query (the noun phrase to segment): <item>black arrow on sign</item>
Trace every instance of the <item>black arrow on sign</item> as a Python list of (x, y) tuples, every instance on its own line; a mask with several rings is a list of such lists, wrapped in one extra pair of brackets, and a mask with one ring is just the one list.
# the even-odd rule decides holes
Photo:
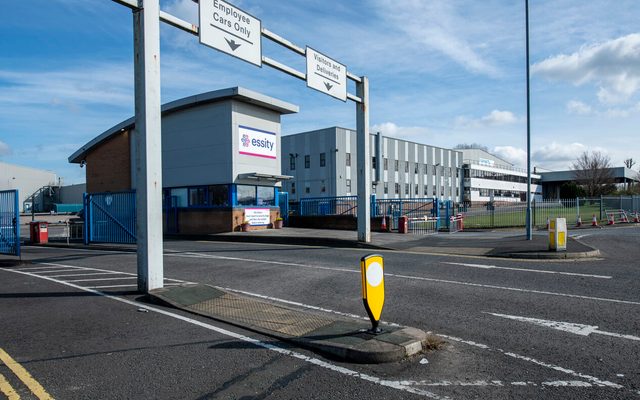
[(327, 90), (330, 91), (333, 86), (334, 85), (329, 84), (331, 83), (325, 82), (324, 83), (324, 84)]
[(237, 43), (232, 39), (230, 40), (226, 38), (225, 39), (232, 51), (234, 51), (242, 44)]

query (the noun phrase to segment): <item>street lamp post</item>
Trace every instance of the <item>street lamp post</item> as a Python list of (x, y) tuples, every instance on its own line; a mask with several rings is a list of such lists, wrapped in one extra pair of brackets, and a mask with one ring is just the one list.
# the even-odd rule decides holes
[(531, 154), (530, 149), (531, 145), (530, 134), (530, 84), (529, 39), (529, 4), (528, 0), (525, 0), (525, 20), (526, 42), (526, 110), (527, 132), (527, 193), (526, 200), (527, 198), (526, 219), (526, 240), (532, 240), (532, 222), (531, 218), (532, 214), (531, 209)]

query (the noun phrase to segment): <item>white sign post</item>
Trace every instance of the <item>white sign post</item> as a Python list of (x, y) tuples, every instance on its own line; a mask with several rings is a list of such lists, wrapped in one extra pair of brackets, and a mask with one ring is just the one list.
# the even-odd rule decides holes
[(346, 102), (347, 98), (347, 68), (342, 64), (316, 51), (309, 47), (306, 47), (306, 66), (307, 72), (306, 76), (307, 86), (322, 92)]
[(258, 66), (262, 67), (261, 28), (261, 21), (231, 4), (221, 0), (199, 0), (199, 33), (200, 43)]

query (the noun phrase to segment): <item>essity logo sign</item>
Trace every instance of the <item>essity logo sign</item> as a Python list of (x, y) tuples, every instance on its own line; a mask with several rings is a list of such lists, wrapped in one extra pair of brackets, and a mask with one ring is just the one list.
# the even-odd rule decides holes
[(277, 134), (244, 126), (239, 126), (239, 131), (240, 147), (239, 154), (258, 157), (276, 159), (277, 155), (277, 149), (276, 142)]

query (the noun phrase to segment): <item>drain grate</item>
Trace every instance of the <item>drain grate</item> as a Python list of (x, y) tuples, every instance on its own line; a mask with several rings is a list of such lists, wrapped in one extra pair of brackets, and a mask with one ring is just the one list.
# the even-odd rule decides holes
[(330, 324), (334, 321), (304, 312), (297, 311), (263, 302), (228, 294), (225, 294), (219, 297), (188, 306), (188, 308), (194, 311), (207, 314), (241, 324), (245, 324), (269, 330), (294, 337), (299, 337)]

